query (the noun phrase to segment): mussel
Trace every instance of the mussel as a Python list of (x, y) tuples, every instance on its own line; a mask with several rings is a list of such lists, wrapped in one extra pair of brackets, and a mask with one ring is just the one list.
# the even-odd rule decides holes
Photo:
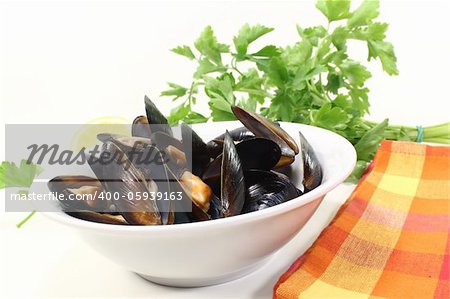
[[(122, 136), (105, 133), (97, 136), (103, 144), (99, 155), (86, 157), (88, 162), (96, 177), (92, 178), (81, 176), (59, 176), (50, 181), (48, 185), (51, 191), (62, 193), (67, 198), (75, 194), (90, 195), (94, 197), (92, 201), (61, 201), (62, 209), (72, 216), (91, 221), (113, 224), (154, 225), (165, 225), (201, 221), (234, 216), (271, 207), (290, 200), (312, 190), (321, 184), (323, 175), (321, 166), (314, 150), (303, 135), (299, 132), (299, 145), (279, 125), (262, 116), (235, 106), (230, 109), (244, 126), (224, 133), (206, 143), (202, 139), (191, 127), (185, 124), (181, 124), (181, 139), (175, 138), (166, 118), (149, 98), (145, 97), (146, 116), (138, 116), (133, 122), (131, 136)], [(288, 176), (278, 172), (288, 169), (302, 173), (301, 181), (291, 182)], [(182, 195), (176, 200), (157, 200), (149, 194), (160, 194), (172, 198), (173, 193)], [(98, 200), (98, 194), (112, 193), (115, 200)], [(296, 164), (292, 164), (298, 153), (300, 169), (294, 169)], [(139, 199), (146, 196), (146, 200)]]
[(292, 199), (301, 195), (303, 193), (299, 190), (290, 182), (288, 177), (280, 173), (277, 173), (273, 171), (253, 170), (249, 170), (244, 173), (246, 186), (246, 196), (245, 205), (243, 209), (243, 213), (247, 213), (263, 209), (274, 206)]
[(210, 161), (211, 154), (210, 150), (202, 139), (193, 131), (191, 127), (185, 124), (181, 124), (182, 142), (183, 149), (186, 155), (187, 159), (187, 164), (193, 174), (199, 177), (204, 170), (206, 166)]
[(113, 194), (117, 194), (118, 198), (115, 203), (120, 213), (130, 224), (143, 225), (154, 225), (162, 223), (160, 215), (155, 201), (151, 200), (138, 200), (140, 194), (151, 194), (151, 192), (156, 192), (156, 184), (152, 181), (148, 182), (143, 175), (131, 162), (115, 143), (105, 143), (104, 153), (108, 155), (102, 155), (98, 158), (90, 156), (88, 160), (89, 164), (97, 177), (98, 177), (104, 188)]
[(163, 132), (169, 136), (173, 136), (173, 133), (168, 121), (150, 98), (146, 96), (144, 98), (146, 116), (137, 116), (134, 120), (132, 126), (132, 136), (139, 137), (150, 138), (151, 133), (159, 132)]
[(269, 139), (277, 143), (281, 150), (282, 155), (276, 167), (282, 167), (290, 164), (294, 161), (296, 153), (298, 155), (299, 150), (297, 145), (293, 138), (279, 126), (262, 116), (253, 112), (245, 110), (236, 106), (232, 106), (231, 108), (236, 117), (243, 123), (245, 127), (249, 129), (255, 136)]
[(303, 177), (302, 184), (304, 188), (304, 193), (312, 190), (321, 184), (323, 175), (321, 166), (313, 148), (308, 142), (301, 132), (299, 132), (300, 145), (301, 153), (301, 173), (303, 173)]
[[(62, 206), (63, 211), (72, 216), (78, 218), (95, 222), (110, 224), (127, 224), (124, 218), (120, 215), (114, 212), (113, 205), (106, 201), (102, 200), (100, 195), (103, 191), (101, 183), (95, 178), (84, 176), (58, 176), (48, 182), (48, 186), (51, 192), (53, 192), (58, 196), (60, 205)], [(77, 199), (76, 196), (77, 196), (83, 195), (83, 199)]]
[(116, 214), (104, 213), (100, 213), (89, 211), (75, 211), (73, 212), (65, 212), (69, 215), (77, 218), (94, 222), (102, 223), (106, 224), (125, 225), (129, 224), (123, 217), (122, 215)]
[(165, 152), (169, 156), (168, 163), (177, 165), (180, 167), (187, 167), (187, 159), (186, 155), (184, 151), (182, 142), (175, 138), (163, 132), (156, 132), (151, 134), (151, 140), (157, 148)]
[(138, 116), (133, 120), (132, 127), (132, 133), (131, 131), (132, 136), (137, 137), (150, 138), (151, 132), (150, 125), (146, 116)]
[[(223, 147), (223, 142), (225, 135), (225, 133), (224, 133), (214, 138), (206, 144), (208, 154), (209, 153), (210, 158), (215, 158), (222, 153)], [(229, 133), (234, 142), (240, 142), (249, 139), (254, 138), (255, 136), (250, 130), (245, 127), (240, 127), (229, 131)]]
[(152, 133), (159, 132), (163, 132), (169, 135), (169, 136), (173, 136), (173, 133), (168, 121), (161, 112), (151, 100), (146, 96), (145, 97), (145, 106), (146, 114), (148, 122), (150, 125), (151, 131)]
[[(171, 171), (173, 178), (177, 180), (182, 186), (184, 191), (193, 202), (193, 209), (199, 208), (206, 213), (209, 208), (210, 200), (212, 193), (211, 188), (206, 184), (197, 175), (193, 174), (189, 168), (190, 163), (187, 162), (187, 158), (192, 156), (189, 153), (186, 155), (187, 150), (184, 148), (188, 147), (186, 139), (182, 142), (162, 132), (157, 132), (152, 134), (152, 139), (155, 143), (155, 146), (162, 152), (166, 153), (168, 158), (165, 162), (167, 167)], [(184, 133), (184, 138), (188, 133), (190, 138), (192, 132)], [(199, 217), (203, 219), (207, 217)], [(201, 213), (197, 213), (198, 216)]]
[[(158, 192), (161, 194), (170, 194), (173, 190), (169, 174), (167, 163), (170, 158), (166, 155), (167, 153), (159, 150), (150, 139), (135, 137), (122, 137), (105, 134), (99, 134), (98, 139), (104, 142), (103, 153), (108, 152), (110, 147), (109, 142), (117, 146), (126, 156), (130, 162), (140, 173), (144, 179), (144, 183), (151, 193), (149, 194), (154, 194)], [(167, 200), (158, 200), (156, 202), (161, 218), (162, 224), (170, 224), (174, 222), (174, 211), (175, 209), (173, 201)], [(99, 169), (100, 165), (91, 162), (91, 166), (95, 173), (103, 173), (104, 169)], [(145, 192), (142, 196), (149, 197)]]
[[(99, 195), (103, 192), (102, 184), (95, 178), (84, 176), (58, 176), (48, 182), (48, 186), (51, 191), (59, 194), (63, 194), (65, 200), (61, 202), (62, 206), (68, 209), (86, 210), (99, 211), (107, 208), (106, 203), (99, 199)], [(84, 194), (89, 196), (89, 200), (77, 201), (73, 200), (69, 200), (69, 196), (83, 195)]]
[[(253, 138), (240, 142), (235, 145), (238, 155), (240, 158), (243, 170), (254, 169), (270, 170), (276, 166), (281, 156), (281, 151), (278, 145), (274, 142), (268, 139), (262, 138)], [(222, 153), (208, 165), (202, 175), (202, 179), (206, 181), (216, 178), (220, 175), (220, 171), (222, 162)]]
[(140, 170), (146, 179), (146, 183), (151, 183), (155, 180), (160, 179), (161, 169), (151, 169), (164, 163), (165, 158), (153, 144), (149, 138), (120, 136), (104, 133), (96, 135), (98, 139), (103, 142), (103, 150), (102, 155), (109, 154), (113, 154), (108, 151), (109, 147), (109, 143), (113, 143), (123, 152), (136, 168)]
[(221, 175), (220, 206), (216, 208), (219, 212), (220, 217), (228, 217), (240, 214), (244, 205), (245, 197), (245, 185), (241, 161), (233, 141), (228, 132), (225, 133), (221, 165)]

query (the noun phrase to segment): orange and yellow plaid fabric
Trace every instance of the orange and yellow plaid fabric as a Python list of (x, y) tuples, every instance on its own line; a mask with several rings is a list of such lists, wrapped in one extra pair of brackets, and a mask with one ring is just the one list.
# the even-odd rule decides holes
[(310, 249), (294, 263), (291, 267), (279, 280), (274, 289), (274, 298), (375, 298), (379, 297), (398, 298), (450, 298), (449, 290), (450, 280), (449, 240), (450, 222), (450, 147), (436, 147), (407, 142), (384, 141), (380, 146), (370, 170), (362, 180), (330, 225), (325, 229)]

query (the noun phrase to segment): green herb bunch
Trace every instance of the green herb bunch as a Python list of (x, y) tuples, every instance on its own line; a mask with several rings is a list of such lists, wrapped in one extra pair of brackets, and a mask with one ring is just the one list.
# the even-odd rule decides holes
[[(200, 123), (208, 120), (219, 121), (236, 119), (230, 109), (231, 105), (237, 105), (246, 109), (260, 113), (273, 120), (295, 122), (321, 127), (335, 132), (345, 137), (354, 145), (358, 155), (358, 163), (351, 179), (357, 181), (366, 168), (383, 138), (399, 140), (416, 140), (418, 132), (416, 128), (397, 126), (389, 126), (387, 119), (380, 123), (369, 122), (363, 118), (369, 111), (368, 89), (365, 83), (372, 75), (361, 62), (352, 59), (347, 52), (347, 41), (354, 40), (366, 44), (368, 51), (368, 61), (374, 59), (379, 61), (384, 71), (391, 76), (398, 73), (393, 45), (385, 40), (388, 24), (375, 21), (379, 14), (379, 2), (374, 0), (365, 0), (355, 11), (350, 11), (350, 1), (340, 0), (336, 1), (317, 1), (316, 6), (327, 19), (327, 25), (304, 28), (297, 26), (299, 40), (292, 45), (284, 47), (269, 45), (253, 50), (250, 44), (275, 29), (260, 25), (252, 26), (245, 24), (234, 38), (232, 46), (218, 42), (211, 26), (206, 27), (194, 43), (194, 48), (186, 45), (175, 47), (172, 51), (197, 63), (192, 83), (186, 87), (173, 83), (168, 83), (170, 88), (160, 95), (172, 97), (178, 104), (170, 113), (169, 120), (172, 125), (182, 121), (188, 123)], [(424, 141), (450, 143), (450, 122), (442, 125), (424, 129)], [(210, 115), (203, 115), (195, 111), (196, 103), (199, 98), (209, 98)]]

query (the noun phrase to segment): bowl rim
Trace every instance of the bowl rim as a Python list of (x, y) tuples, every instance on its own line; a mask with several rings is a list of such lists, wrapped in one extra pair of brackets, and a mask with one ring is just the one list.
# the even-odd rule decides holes
[[(41, 212), (47, 217), (53, 220), (74, 228), (79, 228), (105, 232), (120, 233), (125, 233), (129, 234), (146, 232), (161, 233), (165, 234), (170, 233), (178, 233), (186, 231), (192, 231), (219, 228), (223, 226), (228, 226), (239, 225), (257, 220), (265, 219), (273, 216), (278, 215), (307, 204), (324, 196), (344, 181), (352, 172), (356, 164), (357, 155), (353, 146), (348, 140), (334, 132), (321, 128), (303, 124), (287, 122), (280, 122), (281, 125), (286, 124), (297, 125), (307, 127), (314, 130), (319, 130), (326, 134), (331, 134), (342, 141), (344, 151), (348, 151), (350, 159), (341, 172), (332, 177), (327, 181), (311, 191), (307, 193), (270, 208), (230, 217), (198, 222), (167, 225), (140, 226), (136, 225), (118, 225), (93, 222), (76, 218), (69, 215), (63, 212)], [(235, 121), (229, 121), (224, 123), (237, 122)]]

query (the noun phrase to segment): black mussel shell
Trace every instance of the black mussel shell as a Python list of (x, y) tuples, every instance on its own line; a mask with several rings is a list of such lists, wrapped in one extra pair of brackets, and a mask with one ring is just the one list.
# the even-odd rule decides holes
[(269, 139), (277, 143), (281, 150), (283, 159), (280, 160), (277, 167), (286, 166), (294, 161), (294, 157), (299, 151), (298, 147), (293, 138), (278, 125), (260, 115), (250, 111), (248, 111), (236, 106), (232, 106), (231, 108), (236, 117), (243, 123), (245, 127), (255, 134), (255, 136)]
[(123, 217), (122, 215), (116, 215), (105, 213), (100, 213), (89, 211), (84, 211), (80, 210), (82, 211), (66, 212), (70, 216), (84, 220), (100, 223), (108, 224), (121, 225), (127, 225), (128, 223)]
[(222, 156), (221, 175), (221, 216), (226, 217), (237, 215), (241, 213), (245, 199), (245, 189), (243, 171), (241, 161), (231, 136), (226, 132), (224, 139), (224, 143)]
[[(225, 134), (222, 134), (214, 138), (206, 144), (208, 151), (209, 154), (211, 158), (215, 158), (222, 153), (223, 145), (223, 141)], [(245, 127), (240, 127), (229, 131), (230, 135), (235, 142), (240, 142), (245, 140), (254, 138), (255, 136), (252, 132)]]
[(323, 176), (322, 169), (318, 159), (312, 147), (308, 142), (301, 132), (299, 132), (300, 142), (301, 155), (302, 162), (301, 164), (303, 168), (303, 179), (302, 183), (304, 188), (304, 193), (312, 190), (321, 184)]
[(211, 198), (210, 205), (210, 209), (209, 207), (208, 213), (211, 217), (213, 219), (217, 219), (222, 217), (222, 204), (220, 198), (214, 194), (213, 194)]
[(172, 146), (182, 151), (183, 151), (183, 145), (181, 141), (168, 134), (164, 132), (159, 131), (159, 132), (152, 133), (151, 138), (152, 142), (159, 148), (163, 150), (165, 150), (167, 147)]
[[(281, 151), (278, 145), (274, 142), (268, 139), (262, 138), (252, 138), (241, 142), (235, 145), (238, 154), (243, 168), (245, 170), (252, 169), (271, 170), (279, 162), (281, 155)], [(202, 175), (202, 180), (209, 181), (220, 175), (220, 168), (222, 159), (222, 155), (220, 155), (208, 165)]]
[(289, 180), (285, 175), (272, 171), (250, 170), (244, 172), (246, 191), (246, 198), (243, 213), (247, 213), (271, 207), (290, 200), (299, 196), (302, 194)]
[(203, 140), (193, 131), (191, 127), (183, 123), (181, 126), (182, 139), (183, 149), (186, 155), (187, 165), (189, 170), (195, 175), (200, 176), (206, 166), (210, 161), (210, 155), (207, 147)]
[(163, 132), (169, 135), (169, 136), (173, 136), (173, 133), (171, 128), (167, 120), (161, 112), (151, 100), (146, 96), (145, 97), (145, 107), (148, 123), (150, 124), (150, 128), (152, 133), (159, 132)]

